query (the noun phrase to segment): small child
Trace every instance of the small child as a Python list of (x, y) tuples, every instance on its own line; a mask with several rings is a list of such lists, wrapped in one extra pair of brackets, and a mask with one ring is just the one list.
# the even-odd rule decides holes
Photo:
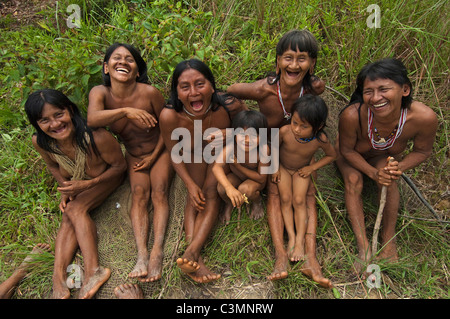
[(262, 218), (264, 212), (260, 193), (266, 185), (267, 175), (261, 173), (261, 167), (269, 165), (267, 160), (261, 161), (261, 156), (269, 155), (268, 145), (259, 137), (259, 128), (267, 128), (267, 120), (263, 114), (254, 110), (246, 110), (238, 113), (232, 120), (232, 127), (235, 133), (233, 139), (233, 143), (227, 143), (219, 157), (222, 161), (216, 161), (212, 169), (215, 176), (218, 182), (217, 189), (220, 196), (226, 203), (223, 214), (223, 220), (226, 224), (230, 221), (231, 213), (234, 207), (240, 208), (244, 202), (251, 201), (250, 217), (254, 219)]
[[(336, 159), (335, 149), (328, 139), (324, 131), (328, 114), (328, 109), (324, 101), (318, 96), (307, 94), (300, 98), (294, 103), (291, 124), (283, 126), (279, 132), (279, 154), (280, 166), (278, 172), (272, 175), (272, 181), (278, 184), (283, 218), (288, 235), (288, 256), (292, 262), (304, 259), (305, 252), (304, 244), (307, 222), (306, 197), (310, 181), (310, 175), (318, 169), (332, 162)], [(312, 158), (320, 147), (326, 155), (318, 161), (311, 164)]]

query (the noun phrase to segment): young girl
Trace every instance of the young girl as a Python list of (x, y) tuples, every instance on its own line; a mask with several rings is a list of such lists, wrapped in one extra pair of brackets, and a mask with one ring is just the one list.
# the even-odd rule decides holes
[[(234, 207), (240, 208), (242, 204), (248, 200), (252, 203), (250, 216), (255, 219), (262, 217), (264, 213), (260, 192), (265, 188), (267, 176), (261, 173), (261, 166), (268, 165), (267, 161), (262, 161), (267, 164), (261, 163), (260, 156), (268, 155), (268, 146), (266, 142), (260, 145), (259, 128), (267, 128), (267, 121), (264, 115), (258, 111), (250, 110), (245, 110), (237, 114), (232, 121), (232, 126), (235, 131), (235, 136), (232, 143), (227, 144), (219, 158), (223, 161), (217, 161), (213, 166), (212, 170), (218, 182), (217, 190), (220, 196), (226, 203), (223, 214), (223, 221), (228, 223), (231, 216), (231, 212)], [(266, 149), (260, 150), (261, 146)]]
[[(304, 242), (307, 224), (306, 196), (310, 181), (310, 175), (318, 169), (336, 160), (336, 152), (323, 130), (325, 126), (328, 113), (327, 105), (320, 97), (307, 94), (296, 101), (293, 106), (293, 113), (290, 125), (283, 126), (280, 130), (279, 135), (280, 144), (279, 149), (280, 166), (278, 172), (272, 175), (272, 181), (278, 184), (283, 218), (288, 235), (288, 254), (291, 261), (298, 261), (303, 259), (305, 254)], [(320, 147), (326, 155), (318, 161), (310, 164), (314, 155)]]
[(101, 204), (122, 182), (126, 168), (126, 163), (118, 142), (109, 132), (103, 129), (91, 130), (75, 105), (61, 92), (49, 89), (32, 92), (25, 104), (25, 110), (29, 120), (36, 130), (32, 138), (33, 145), (43, 158), (50, 172), (59, 184), (58, 190), (61, 194), (60, 208), (63, 213), (61, 225), (55, 241), (55, 256), (53, 280), (53, 299), (66, 299), (70, 297), (70, 292), (66, 283), (67, 277), (66, 270), (79, 246), (82, 253), (84, 264), (84, 280), (80, 289), (79, 298), (92, 298), (103, 283), (107, 281), (110, 275), (110, 270), (99, 265), (97, 243), (97, 232), (95, 224), (88, 213)]

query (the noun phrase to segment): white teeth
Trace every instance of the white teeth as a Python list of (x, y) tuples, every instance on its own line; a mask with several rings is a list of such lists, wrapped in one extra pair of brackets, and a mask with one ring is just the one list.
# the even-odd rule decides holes
[(388, 103), (386, 102), (378, 104), (376, 104), (372, 105), (376, 108), (381, 107), (386, 105)]
[(122, 68), (117, 68), (116, 71), (121, 72), (129, 73), (127, 72), (130, 72), (126, 69)]

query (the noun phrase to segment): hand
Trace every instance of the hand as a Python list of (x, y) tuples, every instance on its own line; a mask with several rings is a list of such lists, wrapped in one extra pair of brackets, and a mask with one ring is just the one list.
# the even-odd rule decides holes
[(126, 109), (126, 117), (129, 119), (137, 120), (141, 122), (144, 125), (148, 127), (155, 127), (157, 123), (157, 122), (156, 118), (145, 110), (129, 107), (127, 108)]
[(235, 207), (239, 207), (244, 203), (245, 199), (241, 192), (237, 190), (237, 189), (233, 187), (229, 187), (228, 189), (227, 187), (226, 193), (230, 200), (234, 208)]
[(279, 183), (281, 180), (279, 171), (275, 172), (277, 173), (272, 174), (272, 182), (275, 183)]
[(90, 181), (86, 180), (74, 180), (72, 181), (64, 181), (61, 186), (56, 189), (63, 195), (66, 196), (70, 199), (68, 200), (73, 200), (78, 194), (90, 188)]
[(70, 201), (69, 196), (63, 195), (61, 195), (61, 200), (59, 205), (60, 211), (64, 213), (66, 207), (68, 202)]
[(299, 175), (300, 176), (304, 178), (308, 177), (314, 172), (314, 168), (313, 170), (312, 166), (306, 166), (304, 167), (297, 170), (299, 171), (297, 171)]
[(150, 169), (152, 165), (153, 165), (155, 160), (153, 156), (149, 156), (147, 157), (146, 157), (139, 162), (136, 162), (133, 167), (134, 171), (140, 171), (146, 169)]
[(205, 203), (205, 198), (201, 189), (194, 183), (193, 184), (188, 187), (187, 187), (190, 199), (191, 200), (194, 207), (198, 210), (203, 210), (206, 202)]
[(401, 176), (403, 172), (400, 170), (399, 169), (399, 162), (392, 158), (388, 158), (386, 166), (384, 168), (385, 172), (391, 175), (391, 179), (396, 180), (398, 180), (400, 176)]

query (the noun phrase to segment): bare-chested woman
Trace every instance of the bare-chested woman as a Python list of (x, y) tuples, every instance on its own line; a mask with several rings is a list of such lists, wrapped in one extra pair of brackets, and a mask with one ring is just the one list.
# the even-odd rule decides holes
[[(302, 95), (308, 93), (318, 95), (324, 91), (325, 86), (324, 82), (313, 75), (318, 53), (318, 45), (314, 36), (306, 30), (291, 30), (284, 35), (277, 44), (276, 53), (276, 75), (265, 78), (252, 83), (239, 83), (231, 85), (226, 91), (243, 100), (253, 100), (257, 102), (260, 110), (267, 118), (269, 128), (279, 128), (290, 123), (293, 103)], [(284, 245), (283, 236), (284, 227), (280, 204), (280, 200), (277, 185), (269, 178), (267, 185), (267, 213), (270, 230), (275, 250), (275, 268), (272, 274), (267, 277), (270, 281), (286, 278), (288, 274), (287, 269), (289, 261)], [(316, 258), (316, 239), (317, 213), (314, 187), (311, 182), (308, 192), (307, 199), (308, 224), (306, 231), (307, 235), (305, 241), (306, 261), (301, 271), (314, 280), (327, 287), (331, 285), (330, 281), (323, 277), (321, 268)]]
[[(136, 265), (129, 275), (132, 279), (136, 277), (143, 282), (154, 281), (161, 278), (163, 255), (163, 243), (169, 215), (168, 192), (173, 174), (173, 170), (170, 164), (169, 153), (165, 150), (157, 120), (164, 105), (164, 99), (161, 93), (153, 86), (147, 84), (147, 65), (135, 48), (127, 44), (116, 43), (107, 49), (104, 60), (103, 76), (104, 84), (94, 87), (89, 94), (88, 118), (88, 125), (96, 127), (109, 126), (114, 133), (120, 136), (126, 148), (126, 157), (132, 195), (132, 204), (130, 215), (138, 252)], [(154, 243), (149, 257), (147, 246), (149, 230), (149, 214), (147, 208), (150, 195), (152, 200), (153, 208)]]
[[(202, 140), (194, 141), (194, 130), (202, 128), (197, 137), (201, 139), (206, 129), (211, 128), (223, 129), (230, 127), (231, 121), (230, 115), (239, 111), (243, 107), (237, 99), (229, 98), (225, 95), (218, 94), (213, 75), (209, 67), (199, 60), (193, 59), (181, 62), (177, 65), (173, 73), (169, 105), (161, 112), (160, 119), (161, 130), (166, 147), (171, 153), (172, 162), (176, 172), (183, 181), (188, 191), (184, 215), (184, 228), (188, 246), (182, 257), (177, 260), (178, 266), (189, 276), (197, 282), (204, 283), (219, 279), (220, 275), (212, 272), (203, 263), (200, 252), (218, 218), (220, 199), (217, 192), (217, 181), (212, 171), (213, 163), (208, 163), (202, 155), (205, 146)], [(184, 144), (182, 157), (189, 160), (179, 160), (179, 152), (173, 152), (179, 142), (178, 137), (172, 137), (175, 130), (182, 128), (187, 130), (192, 138)]]
[(95, 224), (88, 214), (103, 202), (122, 182), (126, 168), (126, 164), (118, 142), (110, 133), (103, 129), (93, 130), (88, 128), (76, 105), (69, 100), (64, 94), (55, 90), (48, 89), (33, 92), (26, 101), (25, 109), (30, 122), (36, 130), (36, 134), (32, 138), (33, 145), (45, 161), (49, 170), (59, 184), (58, 190), (61, 194), (60, 208), (63, 213), (61, 225), (56, 238), (55, 247), (55, 258), (53, 280), (53, 298), (66, 299), (70, 297), (70, 292), (66, 282), (67, 278), (66, 269), (72, 260), (77, 249), (80, 248), (83, 256), (85, 275), (79, 294), (79, 298), (85, 299), (93, 297), (102, 284), (108, 280), (111, 271), (98, 265), (97, 233)]
[[(376, 252), (371, 251), (366, 233), (361, 193), (363, 188), (363, 173), (376, 182), (380, 191), (383, 185), (387, 186), (387, 196), (383, 216), (381, 238), (382, 250), (378, 256), (395, 262), (398, 258), (395, 240), (395, 228), (399, 205), (399, 190), (396, 182), (403, 172), (417, 166), (430, 156), (437, 129), (437, 117), (431, 109), (422, 103), (412, 100), (412, 87), (407, 75), (407, 71), (403, 63), (395, 59), (383, 59), (367, 65), (359, 73), (356, 82), (357, 86), (349, 104), (341, 113), (339, 121), (339, 139), (338, 148), (342, 156), (338, 157), (337, 163), (345, 183), (345, 197), (347, 210), (352, 227), (355, 234), (358, 251), (357, 271), (363, 271), (362, 265), (369, 261)], [(413, 149), (407, 155), (403, 154), (410, 140), (414, 142)], [(388, 163), (388, 156), (394, 157), (395, 161)]]

